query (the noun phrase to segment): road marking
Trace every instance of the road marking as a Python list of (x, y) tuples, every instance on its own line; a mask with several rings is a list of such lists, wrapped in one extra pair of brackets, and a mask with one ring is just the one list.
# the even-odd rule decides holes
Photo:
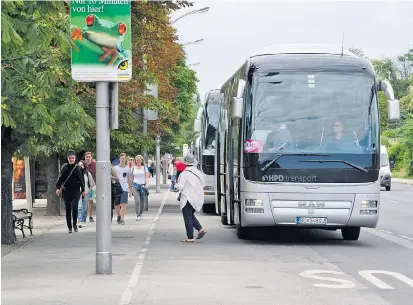
[(386, 230), (379, 230), (381, 231), (388, 234), (394, 235), (394, 233)]
[(397, 279), (405, 283), (411, 287), (413, 288), (413, 280), (406, 276), (396, 272), (387, 271), (379, 270), (361, 270), (363, 271), (359, 271), (359, 275), (361, 276), (376, 286), (381, 289), (394, 289), (393, 287), (387, 284), (375, 276), (373, 273), (384, 274), (392, 276)]
[(399, 236), (405, 239), (407, 239), (413, 241), (413, 238), (407, 236), (401, 235)]
[[(343, 289), (350, 289), (356, 287), (356, 283), (348, 280), (337, 278), (315, 275), (318, 274), (326, 274), (345, 275), (346, 273), (338, 271), (330, 270), (307, 270), (300, 273), (299, 275), (303, 277), (319, 280), (333, 282), (338, 284), (333, 284), (313, 283), (312, 285), (316, 287), (324, 288)], [(413, 279), (410, 278), (402, 274), (396, 272), (381, 270), (360, 270), (358, 273), (359, 275), (380, 289), (395, 289), (383, 281), (373, 274), (380, 274), (390, 276), (404, 283), (413, 288)]]
[(398, 204), (399, 202), (392, 200), (387, 200), (389, 201), (393, 203), (394, 203)]
[(322, 283), (312, 284), (312, 285), (316, 287), (326, 288), (345, 289), (352, 288), (356, 286), (356, 284), (350, 281), (342, 279), (315, 275), (315, 274), (324, 273), (330, 274), (341, 275), (345, 274), (345, 273), (337, 271), (327, 270), (307, 270), (305, 271), (300, 273), (300, 276), (308, 278), (312, 278), (314, 279), (327, 281), (339, 283), (340, 284), (320, 284)]
[(364, 228), (364, 230), (372, 234), (388, 240), (395, 243), (405, 247), (409, 249), (413, 250), (413, 243), (407, 240), (397, 236), (382, 232), (382, 231), (370, 228)]
[(169, 194), (169, 190), (165, 196), (157, 212), (149, 231), (145, 241), (142, 247), (139, 255), (138, 260), (135, 265), (127, 286), (124, 291), (119, 305), (129, 305), (132, 297), (132, 290), (136, 285), (139, 279), (142, 268), (145, 258), (145, 256), (149, 246), (156, 227), (156, 222), (161, 214)]

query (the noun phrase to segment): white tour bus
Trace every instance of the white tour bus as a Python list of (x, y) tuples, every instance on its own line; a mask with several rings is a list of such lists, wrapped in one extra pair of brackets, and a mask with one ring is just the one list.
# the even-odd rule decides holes
[(204, 188), (205, 202), (203, 206), (203, 211), (209, 213), (214, 213), (215, 209), (215, 196), (214, 177), (215, 147), (215, 141), (218, 124), (220, 108), (219, 100), (220, 96), (220, 89), (209, 90), (206, 95), (203, 108), (198, 111), (198, 116), (194, 123), (194, 131), (200, 133), (199, 143), (197, 140), (198, 150), (197, 154), (199, 157), (198, 168), (204, 175), (205, 182), (206, 186)]
[(388, 99), (388, 115), (390, 120), (397, 120), (400, 115), (399, 106), (389, 82), (377, 80), (372, 64), (368, 61), (338, 47), (323, 45), (292, 44), (267, 47), (260, 52), (249, 57), (246, 61), (221, 87), (221, 105), (216, 150), (216, 207), (221, 216), (221, 222), (226, 225), (236, 225), (238, 238), (248, 238), (251, 227), (290, 226), (305, 228), (340, 229), (344, 240), (358, 240), (361, 226), (375, 228), (379, 218), (380, 198), (380, 130), (378, 98), (378, 91), (383, 91)]

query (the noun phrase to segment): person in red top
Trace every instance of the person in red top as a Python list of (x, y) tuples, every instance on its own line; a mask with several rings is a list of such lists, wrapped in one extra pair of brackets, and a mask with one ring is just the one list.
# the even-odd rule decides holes
[[(86, 152), (85, 154), (86, 166), (88, 170), (92, 175), (94, 181), (96, 182), (96, 163), (94, 159), (93, 161), (93, 156), (91, 152)], [(88, 203), (88, 212), (89, 222), (94, 222), (94, 220), (92, 216), (93, 208), (93, 204), (95, 192), (95, 188), (90, 191), (90, 195)]]
[(180, 173), (184, 171), (186, 167), (186, 165), (181, 161), (179, 160), (181, 159), (176, 158), (175, 163), (176, 168), (177, 170), (176, 181), (178, 181)]

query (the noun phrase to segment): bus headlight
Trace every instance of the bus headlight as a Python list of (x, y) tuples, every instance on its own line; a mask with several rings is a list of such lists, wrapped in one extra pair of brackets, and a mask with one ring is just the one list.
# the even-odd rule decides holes
[(377, 208), (377, 201), (363, 200), (361, 203), (361, 208), (365, 209), (370, 208)]
[(263, 206), (262, 201), (263, 200), (257, 199), (246, 199), (245, 202), (245, 206), (257, 207), (261, 207)]

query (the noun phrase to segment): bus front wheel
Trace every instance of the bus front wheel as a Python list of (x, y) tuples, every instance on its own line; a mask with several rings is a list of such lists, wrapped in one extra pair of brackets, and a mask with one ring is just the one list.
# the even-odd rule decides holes
[(359, 239), (360, 231), (360, 227), (349, 227), (347, 228), (342, 228), (341, 230), (342, 236), (344, 240), (357, 240)]

